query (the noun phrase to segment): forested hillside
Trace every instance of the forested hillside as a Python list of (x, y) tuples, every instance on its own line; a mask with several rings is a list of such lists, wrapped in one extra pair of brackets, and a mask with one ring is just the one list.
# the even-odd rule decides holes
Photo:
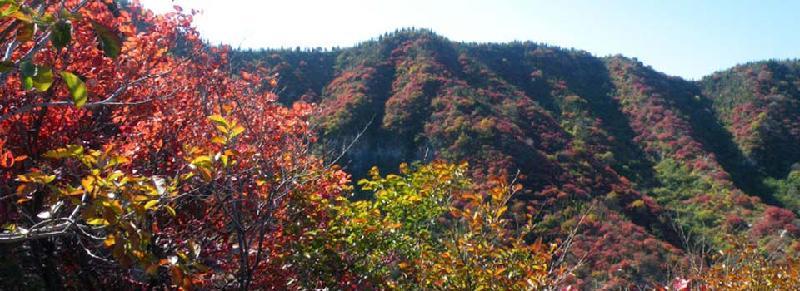
[(404, 29), (352, 47), (335, 49), (246, 51), (205, 44), (192, 23), (194, 12), (177, 11), (160, 16), (127, 1), (72, 0), (0, 1), (0, 171), (0, 290), (467, 290), (716, 289), (797, 289), (800, 284), (800, 219), (800, 64), (793, 60), (746, 64), (693, 82), (668, 76), (629, 57), (600, 57), (581, 51), (533, 43), (456, 43), (427, 30)]
[(592, 213), (590, 221), (582, 221), (572, 249), (578, 254), (592, 253), (585, 260), (578, 277), (588, 282), (667, 279), (662, 276), (702, 248), (725, 248), (729, 235), (748, 236), (770, 251), (795, 253), (800, 247), (796, 240), (800, 232), (797, 174), (800, 151), (799, 75), (797, 61), (771, 61), (742, 65), (695, 82), (665, 75), (634, 59), (618, 56), (599, 58), (585, 52), (534, 43), (456, 43), (426, 30), (407, 29), (387, 34), (354, 47), (329, 51), (235, 51), (232, 58), (238, 67), (264, 66), (279, 79), (282, 102), (289, 104), (298, 100), (319, 104), (319, 114), (313, 119), (323, 143), (316, 150), (332, 159), (348, 148), (338, 163), (359, 178), (374, 164), (391, 171), (404, 161), (441, 159), (470, 162), (473, 177), (478, 180), (493, 174), (518, 172), (528, 192), (516, 198), (518, 204), (542, 210), (537, 236), (558, 237), (570, 233), (587, 209)]

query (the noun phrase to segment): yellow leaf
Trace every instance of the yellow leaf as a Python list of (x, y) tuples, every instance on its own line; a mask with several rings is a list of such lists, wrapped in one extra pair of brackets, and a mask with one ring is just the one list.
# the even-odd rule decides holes
[(223, 117), (219, 115), (213, 115), (208, 117), (209, 120), (218, 125), (226, 128), (229, 127), (228, 121)]
[(246, 130), (245, 129), (245, 128), (240, 125), (238, 125), (231, 129), (230, 136), (231, 138), (235, 137), (239, 135)]
[(104, 240), (104, 244), (106, 247), (110, 247), (114, 245), (115, 243), (115, 237), (114, 235), (110, 235)]
[(47, 158), (57, 159), (61, 159), (69, 157), (82, 155), (84, 151), (83, 147), (79, 145), (69, 145), (65, 148), (62, 148), (54, 150), (48, 151), (43, 156)]
[(83, 179), (82, 178), (81, 184), (84, 189), (85, 190), (90, 193), (92, 193), (94, 189), (94, 187), (96, 180), (94, 176), (88, 176)]
[(498, 217), (502, 216), (507, 210), (507, 206), (502, 206), (504, 207), (501, 207), (497, 210), (496, 215)]
[(159, 203), (159, 200), (150, 200), (144, 205), (144, 209), (147, 210), (151, 209)]
[(173, 208), (168, 205), (165, 205), (165, 208), (170, 215), (172, 216), (176, 216), (176, 212)]
[(136, 195), (132, 197), (132, 199), (133, 201), (138, 202), (147, 201), (151, 199), (150, 197), (143, 195)]
[(228, 133), (229, 132), (227, 127), (221, 125), (217, 125), (216, 128), (218, 131), (222, 133), (227, 135)]
[(87, 220), (87, 224), (92, 225), (108, 225), (108, 221), (106, 219), (102, 218), (93, 218)]
[(227, 144), (227, 140), (225, 137), (219, 136), (215, 136), (211, 139), (212, 143), (220, 144), (218, 145), (223, 145)]
[(200, 173), (202, 178), (206, 181), (211, 181), (213, 178), (212, 173), (209, 169), (205, 168), (200, 168), (198, 169)]
[(56, 177), (53, 175), (46, 175), (40, 172), (32, 172), (26, 175), (18, 175), (17, 177), (17, 181), (25, 183), (50, 184), (48, 183), (52, 182), (55, 178)]
[(191, 164), (192, 164), (199, 167), (207, 168), (211, 166), (211, 159), (210, 157), (206, 155), (201, 155), (203, 156), (199, 156), (192, 160)]
[(220, 158), (223, 164), (223, 166), (227, 167), (228, 165), (228, 156), (226, 155), (221, 155)]
[(138, 250), (133, 250), (132, 253), (134, 256), (140, 259), (144, 257), (145, 254), (142, 251)]

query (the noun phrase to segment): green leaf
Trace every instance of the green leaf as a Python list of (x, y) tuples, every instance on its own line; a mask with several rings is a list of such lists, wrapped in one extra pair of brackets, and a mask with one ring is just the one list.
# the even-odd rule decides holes
[(35, 31), (35, 24), (31, 22), (27, 22), (29, 23), (23, 23), (22, 22), (21, 27), (18, 28), (17, 33), (17, 41), (23, 42), (27, 42), (33, 40), (33, 36)]
[(110, 28), (102, 24), (92, 20), (92, 25), (94, 30), (101, 42), (101, 47), (106, 55), (112, 58), (115, 58), (120, 54), (122, 41), (119, 35)]
[(53, 76), (51, 67), (40, 67), (36, 66), (29, 61), (21, 62), (20, 70), (22, 74), (22, 78), (23, 86), (25, 90), (30, 90), (35, 88), (39, 91), (46, 91), (51, 85), (53, 81)]
[(54, 24), (51, 37), (51, 41), (54, 47), (59, 49), (67, 46), (71, 40), (71, 33), (72, 27), (70, 23), (65, 21), (60, 21)]
[(32, 86), (37, 90), (41, 92), (45, 92), (49, 89), (53, 82), (53, 72), (51, 68), (47, 67), (41, 67), (37, 69), (37, 74), (32, 78)]
[(33, 87), (33, 78), (30, 76), (25, 76), (27, 77), (23, 77), (23, 86), (24, 90), (31, 90)]
[(32, 62), (28, 61), (23, 61), (20, 65), (20, 73), (21, 71), (23, 77), (32, 76), (36, 75), (36, 67)]
[(13, 62), (7, 61), (3, 61), (5, 62), (0, 62), (0, 73), (4, 73), (12, 71), (15, 67)]
[(76, 107), (80, 108), (86, 103), (87, 99), (87, 89), (83, 81), (77, 76), (69, 72), (61, 72), (61, 77), (66, 83), (72, 96), (73, 102)]
[(13, 1), (0, 1), (0, 9), (2, 9), (0, 12), (0, 17), (4, 17), (3, 18), (7, 17), (11, 15), (19, 10), (19, 5)]
[(56, 20), (53, 14), (45, 12), (43, 15), (37, 15), (33, 16), (30, 20), (40, 26), (49, 26), (55, 23)]
[(77, 12), (75, 13), (70, 12), (68, 9), (64, 8), (62, 8), (59, 14), (60, 16), (72, 21), (79, 21), (83, 20), (83, 18), (81, 14)]

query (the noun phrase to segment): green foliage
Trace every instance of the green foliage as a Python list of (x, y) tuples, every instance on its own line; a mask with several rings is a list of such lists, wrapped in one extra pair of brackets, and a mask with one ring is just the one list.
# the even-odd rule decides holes
[(692, 199), (702, 196), (714, 195), (718, 190), (709, 179), (692, 172), (685, 166), (671, 159), (664, 159), (654, 167), (661, 185), (653, 190), (653, 195), (660, 204), (676, 209), (678, 221), (692, 234), (699, 234), (705, 237), (719, 239), (720, 234), (715, 228), (722, 222), (723, 217), (716, 201), (708, 201), (711, 203), (686, 203)]
[(551, 274), (550, 257), (555, 248), (538, 242), (532, 245), (526, 244), (522, 238), (522, 229), (511, 231), (509, 222), (505, 217), (508, 201), (519, 188), (500, 183), (486, 192), (473, 192), (474, 186), (466, 174), (466, 165), (455, 165), (436, 162), (426, 165), (401, 166), (401, 174), (381, 176), (376, 168), (371, 171), (371, 178), (359, 181), (360, 189), (374, 193), (373, 199), (353, 201), (343, 198), (336, 199), (329, 205), (331, 221), (328, 227), (313, 232), (313, 239), (296, 259), (302, 269), (308, 271), (319, 279), (300, 283), (330, 286), (349, 274), (338, 273), (340, 278), (333, 277), (337, 270), (344, 270), (364, 279), (355, 280), (356, 286), (398, 289), (419, 288), (433, 289), (532, 288), (547, 284)]
[(797, 213), (800, 213), (800, 170), (796, 170), (789, 173), (789, 174), (785, 179), (781, 180), (770, 178), (768, 178), (766, 183), (774, 189), (774, 195), (777, 200), (780, 201), (783, 206)]
[(69, 90), (72, 97), (72, 100), (76, 107), (82, 107), (86, 103), (87, 99), (87, 90), (86, 86), (82, 80), (77, 76), (73, 73), (64, 71), (60, 73)]
[(713, 183), (709, 180), (701, 176), (691, 172), (687, 167), (671, 159), (664, 159), (657, 164), (654, 168), (657, 173), (659, 181), (661, 181), (662, 186), (654, 191), (656, 199), (660, 204), (671, 204), (689, 199), (712, 191), (713, 187)]
[(64, 48), (70, 43), (72, 35), (72, 28), (71, 23), (61, 20), (63, 21), (56, 22), (53, 27), (53, 31), (51, 37), (51, 41), (54, 47), (59, 48)]
[(112, 58), (116, 58), (120, 54), (122, 45), (122, 40), (119, 35), (110, 28), (96, 21), (92, 21), (92, 26), (100, 41), (101, 47), (106, 55)]

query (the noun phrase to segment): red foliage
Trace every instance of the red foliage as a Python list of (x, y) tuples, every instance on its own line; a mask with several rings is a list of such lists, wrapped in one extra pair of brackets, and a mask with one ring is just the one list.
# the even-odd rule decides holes
[(762, 236), (768, 234), (774, 234), (783, 230), (792, 236), (796, 236), (800, 235), (800, 228), (798, 228), (796, 218), (793, 212), (788, 210), (772, 206), (769, 206), (765, 211), (762, 218), (753, 226), (752, 233), (757, 236)]
[[(326, 199), (339, 194), (349, 177), (341, 172), (324, 170), (321, 162), (310, 155), (308, 145), (314, 138), (309, 128), (310, 105), (298, 103), (289, 108), (276, 103), (276, 96), (261, 85), (265, 79), (257, 72), (241, 72), (241, 77), (232, 76), (226, 71), (229, 48), (206, 48), (191, 25), (192, 15), (173, 13), (158, 16), (134, 6), (128, 11), (113, 12), (104, 1), (89, 1), (79, 11), (85, 18), (72, 21), (73, 40), (67, 48), (57, 49), (48, 42), (34, 53), (33, 62), (38, 65), (49, 65), (57, 72), (68, 71), (80, 76), (88, 89), (88, 101), (81, 107), (73, 105), (66, 83), (59, 79), (45, 92), (22, 90), (20, 73), (7, 74), (0, 89), (0, 134), (3, 138), (1, 146), (0, 193), (11, 193), (18, 183), (13, 177), (36, 168), (70, 167), (42, 159), (43, 152), (70, 144), (78, 144), (88, 148), (110, 148), (134, 161), (127, 170), (141, 175), (174, 176), (186, 170), (193, 154), (188, 145), (207, 150), (230, 151), (238, 162), (210, 182), (196, 178), (183, 185), (181, 197), (175, 198), (177, 216), (173, 220), (155, 216), (148, 230), (155, 236), (152, 246), (155, 254), (167, 256), (198, 253), (197, 260), (212, 268), (204, 270), (170, 268), (173, 286), (199, 285), (204, 288), (229, 288), (233, 284), (227, 276), (244, 274), (239, 260), (243, 241), (253, 247), (244, 250), (250, 259), (249, 272), (257, 274), (249, 283), (258, 288), (281, 285), (291, 278), (293, 270), (284, 268), (278, 262), (305, 232), (320, 225), (297, 225), (297, 220), (320, 216), (314, 204), (303, 199), (316, 196)], [(231, 200), (217, 200), (222, 189), (237, 198), (237, 214), (248, 221), (269, 212), (269, 227), (260, 233), (236, 234), (231, 229)], [(221, 114), (245, 127), (245, 132), (225, 148), (211, 142), (215, 131), (207, 116)], [(99, 46), (91, 21), (110, 27), (124, 39), (120, 54), (115, 58), (108, 57)], [(14, 200), (4, 199), (0, 204), (0, 224), (14, 222), (22, 212), (29, 218), (39, 211), (34, 204), (33, 210), (15, 207)], [(44, 1), (47, 11), (78, 7), (80, 0)], [(111, 269), (83, 270), (104, 273), (109, 281), (119, 277), (142, 284), (148, 283)], [(10, 60), (17, 61), (33, 46), (31, 41), (14, 49)], [(59, 250), (58, 254), (70, 262), (82, 256), (69, 250)], [(269, 211), (264, 210), (265, 201), (269, 201)], [(255, 253), (254, 249), (264, 249), (266, 253)], [(163, 284), (156, 279), (149, 284)], [(166, 273), (167, 267), (156, 268)], [(309, 180), (297, 178), (301, 174)]]

